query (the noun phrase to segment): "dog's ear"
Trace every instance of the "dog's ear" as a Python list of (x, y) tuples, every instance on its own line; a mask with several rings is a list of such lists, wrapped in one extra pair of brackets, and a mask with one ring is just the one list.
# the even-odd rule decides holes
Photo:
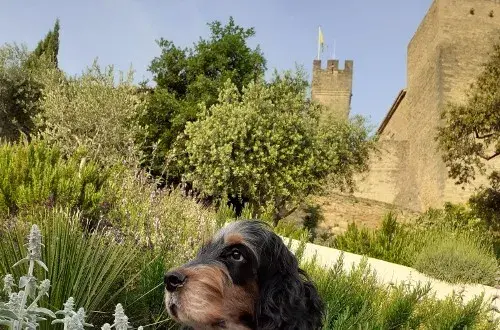
[(257, 329), (308, 329), (315, 330), (322, 328), (323, 310), (323, 304), (314, 285), (308, 278), (305, 272), (300, 269), (296, 258), (287, 247), (279, 236), (272, 233), (270, 239), (266, 241), (262, 247), (260, 264), (258, 271), (259, 297), (256, 309)]

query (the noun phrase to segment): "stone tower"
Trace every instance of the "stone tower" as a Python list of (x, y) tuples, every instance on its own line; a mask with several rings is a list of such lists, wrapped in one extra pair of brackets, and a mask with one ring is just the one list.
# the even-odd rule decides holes
[[(500, 42), (500, 0), (434, 0), (410, 42), (407, 51), (407, 79), (405, 88), (400, 92), (378, 130), (379, 145), (384, 147), (379, 157), (373, 157), (369, 175), (360, 185), (360, 196), (368, 198), (396, 204), (419, 211), (425, 210), (430, 207), (441, 207), (444, 202), (465, 202), (476, 187), (485, 181), (480, 176), (475, 183), (463, 189), (448, 178), (448, 171), (439, 152), (435, 138), (443, 110), (448, 102), (464, 102), (465, 91), (482, 70), (482, 64), (488, 60), (493, 44)], [(499, 161), (490, 161), (489, 166), (500, 168)]]
[(345, 60), (344, 69), (339, 69), (339, 60), (327, 60), (327, 64), (326, 69), (322, 69), (321, 60), (314, 60), (313, 65), (311, 97), (312, 99), (327, 107), (327, 113), (339, 118), (347, 119), (349, 115), (351, 102), (352, 92), (353, 60)]

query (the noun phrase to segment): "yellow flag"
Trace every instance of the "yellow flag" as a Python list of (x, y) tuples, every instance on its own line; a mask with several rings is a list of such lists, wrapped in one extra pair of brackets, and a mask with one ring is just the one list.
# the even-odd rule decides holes
[(318, 33), (319, 31), (318, 40), (318, 53), (317, 58), (319, 61), (320, 57), (320, 54), (323, 50), (324, 44), (324, 40), (322, 31), (320, 25), (319, 28)]
[(319, 28), (319, 43), (321, 48), (323, 48), (324, 42), (323, 34), (320, 26)]

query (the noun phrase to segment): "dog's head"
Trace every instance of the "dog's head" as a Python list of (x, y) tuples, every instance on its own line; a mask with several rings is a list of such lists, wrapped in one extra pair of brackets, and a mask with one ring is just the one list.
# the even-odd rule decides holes
[(238, 221), (229, 224), (218, 232), (211, 240), (201, 248), (195, 259), (180, 267), (172, 270), (165, 275), (165, 302), (168, 312), (173, 319), (186, 326), (196, 329), (318, 329), (322, 326), (323, 306), (315, 287), (298, 265), (297, 259), (288, 249), (279, 236), (273, 233), (264, 223), (257, 221)]

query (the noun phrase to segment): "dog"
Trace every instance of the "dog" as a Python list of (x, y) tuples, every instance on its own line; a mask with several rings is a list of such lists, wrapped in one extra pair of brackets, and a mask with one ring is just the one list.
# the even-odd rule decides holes
[(211, 240), (202, 246), (193, 260), (166, 273), (164, 277), (165, 289), (165, 303), (168, 313), (174, 321), (189, 329), (275, 330), (280, 329), (314, 330), (322, 328), (324, 305), (313, 283), (306, 272), (299, 268), (298, 261), (279, 236), (272, 232), (266, 223), (256, 220), (241, 220), (230, 223), (217, 232)]

